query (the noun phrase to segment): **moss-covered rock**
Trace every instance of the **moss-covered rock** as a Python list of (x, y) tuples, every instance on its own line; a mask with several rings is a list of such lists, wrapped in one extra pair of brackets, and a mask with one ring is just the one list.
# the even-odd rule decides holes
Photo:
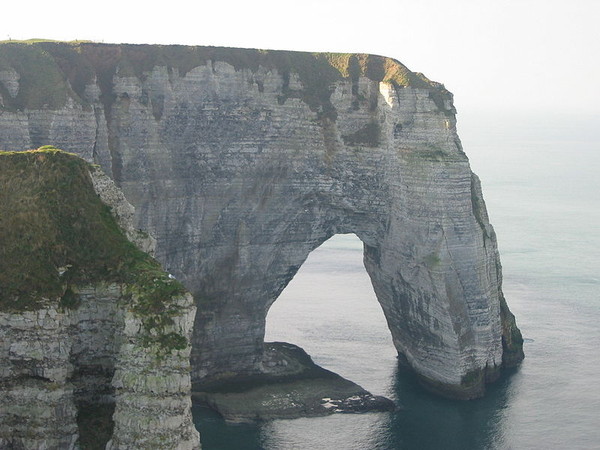
[(162, 270), (160, 264), (128, 240), (114, 218), (109, 207), (102, 202), (94, 189), (90, 175), (91, 165), (76, 156), (47, 145), (35, 151), (19, 152), (0, 152), (0, 311), (15, 311), (34, 310), (53, 303), (65, 309), (78, 307), (77, 285), (110, 282), (125, 284), (132, 310), (142, 319), (148, 345), (157, 344), (167, 350), (184, 348), (188, 343), (184, 337), (165, 331), (172, 324), (180, 309), (175, 298), (185, 292), (184, 287)]

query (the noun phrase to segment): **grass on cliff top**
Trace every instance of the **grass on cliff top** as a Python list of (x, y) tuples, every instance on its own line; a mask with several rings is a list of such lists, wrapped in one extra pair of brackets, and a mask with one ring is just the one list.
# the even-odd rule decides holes
[[(13, 70), (18, 74), (19, 90), (14, 99), (5, 86), (0, 83), (0, 94), (6, 109), (40, 109), (46, 107), (52, 109), (57, 109), (64, 106), (71, 91), (67, 78), (58, 65), (56, 59), (48, 53), (40, 45), (10, 42), (0, 43), (0, 71)], [(69, 96), (77, 98), (73, 94)]]
[(76, 296), (72, 291), (77, 285), (104, 281), (127, 283), (140, 299), (132, 308), (145, 318), (147, 328), (160, 330), (175, 312), (168, 304), (169, 297), (184, 293), (183, 286), (168, 276), (154, 259), (138, 249), (126, 238), (114, 219), (108, 206), (103, 203), (94, 191), (89, 172), (89, 165), (77, 156), (60, 151), (52, 147), (43, 147), (39, 150), (24, 152), (0, 152), (0, 311), (19, 311), (36, 309), (50, 302), (69, 307)]
[(96, 78), (101, 88), (105, 105), (109, 107), (112, 97), (112, 78), (117, 73), (121, 76), (135, 76), (143, 80), (154, 66), (165, 66), (171, 69), (177, 69), (181, 77), (194, 68), (212, 62), (222, 61), (234, 66), (236, 70), (247, 69), (255, 71), (261, 66), (270, 69), (275, 69), (285, 77), (292, 73), (297, 73), (306, 91), (299, 95), (312, 106), (318, 106), (329, 100), (330, 86), (335, 81), (365, 76), (373, 80), (388, 82), (398, 86), (408, 86), (438, 90), (440, 85), (432, 82), (420, 74), (414, 73), (394, 59), (368, 54), (317, 53), (288, 51), (171, 45), (104, 44), (87, 42), (62, 42), (35, 39), (28, 41), (0, 41), (0, 71), (14, 69), (19, 75), (20, 88), (16, 98), (12, 98), (5, 87), (0, 82), (0, 94), (4, 100), (4, 108), (14, 110), (47, 108), (56, 109), (64, 106), (66, 99), (70, 97), (83, 104), (85, 86)]

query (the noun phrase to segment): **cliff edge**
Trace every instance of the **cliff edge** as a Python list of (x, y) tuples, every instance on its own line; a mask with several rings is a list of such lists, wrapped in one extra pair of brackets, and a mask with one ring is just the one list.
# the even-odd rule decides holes
[(198, 306), (192, 340), (192, 380), (199, 386), (265, 373), (264, 325), (267, 312), (312, 250), (336, 233), (354, 233), (364, 242), (364, 261), (399, 354), (429, 387), (445, 395), (468, 399), (483, 395), (486, 383), (495, 380), (501, 368), (516, 364), (523, 358), (521, 337), (502, 294), (502, 277), (495, 232), (489, 222), (478, 179), (472, 172), (457, 133), (452, 95), (441, 85), (411, 71), (394, 59), (371, 55), (291, 52), (199, 47), (40, 42), (0, 44), (0, 147), (21, 150), (51, 143), (100, 165), (135, 207), (134, 225), (157, 237), (156, 258), (192, 292)]
[[(190, 393), (190, 340), (195, 309), (191, 295), (175, 280), (162, 270), (159, 264), (127, 238), (128, 233), (142, 249), (152, 248), (152, 239), (134, 229), (126, 215), (134, 210), (105, 175), (75, 155), (64, 153), (50, 146), (35, 151), (21, 152), (0, 152), (0, 432), (0, 448), (190, 448), (199, 448), (199, 437), (192, 423)], [(112, 210), (101, 198), (112, 201)]]

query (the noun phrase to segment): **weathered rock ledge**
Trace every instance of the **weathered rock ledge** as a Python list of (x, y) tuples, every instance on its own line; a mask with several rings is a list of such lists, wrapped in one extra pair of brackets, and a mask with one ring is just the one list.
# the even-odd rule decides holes
[(310, 357), (299, 347), (285, 342), (265, 343), (264, 374), (198, 386), (202, 391), (192, 390), (192, 399), (207, 405), (221, 414), (226, 420), (235, 422), (246, 421), (321, 416), (337, 413), (357, 413), (390, 411), (396, 408), (394, 402), (382, 396), (375, 396), (356, 384), (315, 364)]

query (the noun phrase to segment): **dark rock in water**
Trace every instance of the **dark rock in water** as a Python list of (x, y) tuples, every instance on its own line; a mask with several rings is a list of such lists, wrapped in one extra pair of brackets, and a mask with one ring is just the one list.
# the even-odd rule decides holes
[(301, 417), (320, 416), (336, 413), (360, 413), (380, 411), (390, 411), (396, 408), (394, 402), (382, 396), (374, 396), (360, 386), (342, 377), (315, 364), (309, 356), (298, 346), (280, 342), (265, 344), (265, 374), (205, 386), (195, 386), (192, 395), (194, 400), (204, 403), (221, 414), (228, 421), (241, 421), (275, 419), (288, 419)]
[(382, 396), (374, 396), (370, 393), (365, 395), (358, 395), (339, 400), (328, 398), (323, 398), (323, 406), (328, 409), (333, 410), (333, 412), (348, 413), (360, 413), (377, 411), (381, 412), (395, 410), (396, 406), (393, 401)]

